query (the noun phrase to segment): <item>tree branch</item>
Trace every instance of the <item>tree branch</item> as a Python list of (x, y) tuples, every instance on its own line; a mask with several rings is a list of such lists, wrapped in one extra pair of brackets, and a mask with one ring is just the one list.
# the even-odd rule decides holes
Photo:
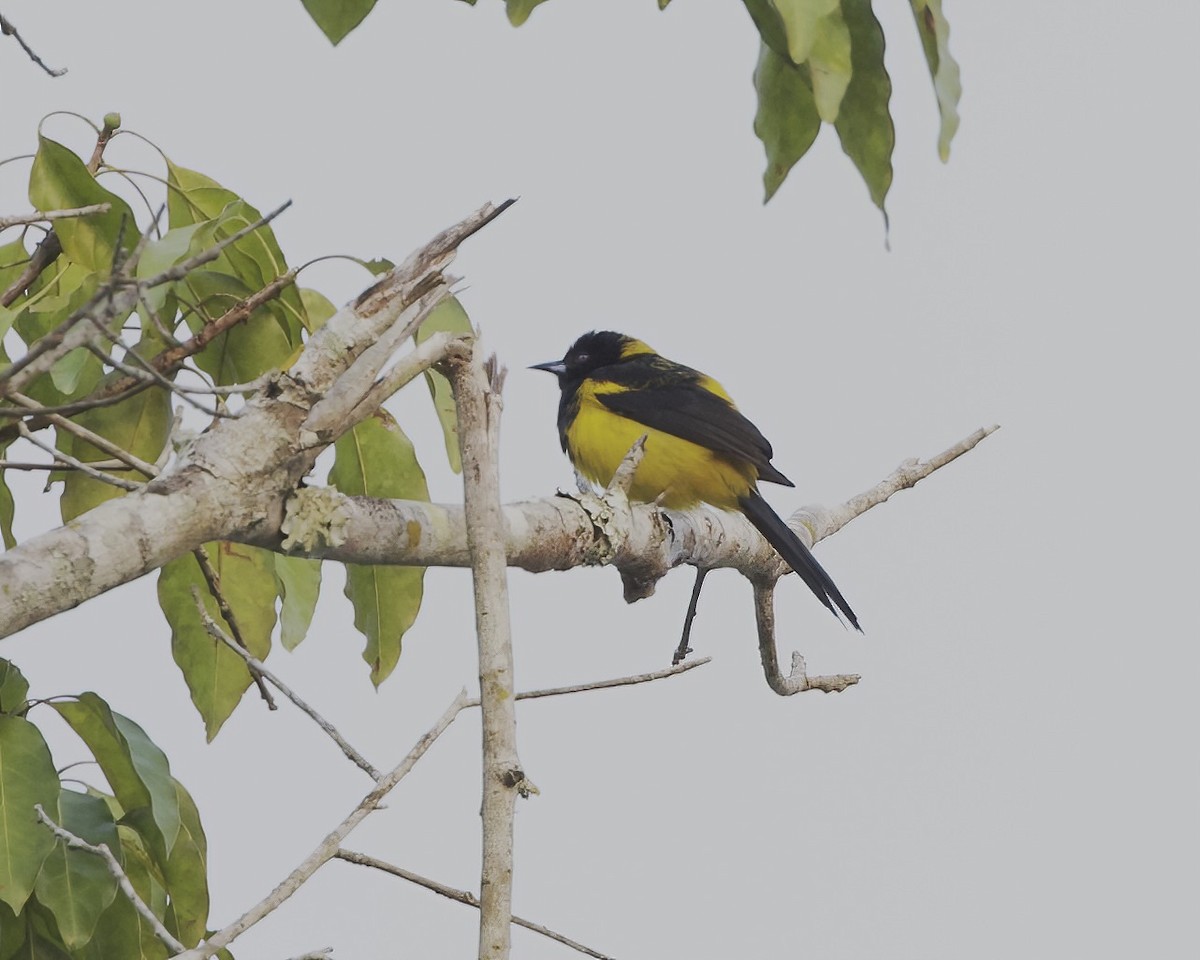
[(109, 212), (111, 205), (106, 202), (75, 208), (54, 210), (48, 211), (37, 211), (27, 214), (7, 216), (0, 216), (0, 230), (19, 225), (25, 225), (62, 219), (81, 217)]
[(13, 24), (0, 13), (0, 34), (13, 36), (30, 59), (51, 77), (59, 77), (67, 73), (67, 68), (50, 68), (21, 36)]
[(225, 947), (272, 912), (288, 899), (325, 863), (336, 855), (342, 841), (363, 820), (378, 807), (384, 798), (411, 770), (424, 754), (464, 707), (467, 698), (464, 690), (454, 700), (432, 728), (421, 737), (401, 763), (380, 779), (375, 787), (335, 829), (329, 833), (306, 859), (298, 866), (268, 895), (233, 922), (209, 936), (194, 948), (178, 953), (178, 960), (206, 960)]
[[(479, 909), (479, 900), (470, 892), (450, 887), (403, 868), (364, 854), (340, 848), (334, 856), (346, 862), (379, 870), (421, 886), (453, 901)], [(537, 923), (512, 915), (509, 922), (544, 936), (598, 960), (613, 960), (611, 958)]]
[(505, 960), (509, 956), (513, 861), (513, 825), (517, 795), (528, 795), (530, 787), (517, 755), (511, 630), (509, 618), (505, 537), (499, 493), (498, 445), (501, 404), (500, 389), (503, 376), (492, 357), (486, 369), (476, 349), (466, 358), (451, 358), (447, 363), (457, 408), (465, 497), (465, 527), (473, 578), (479, 658), (483, 751), (482, 849), (479, 960)]

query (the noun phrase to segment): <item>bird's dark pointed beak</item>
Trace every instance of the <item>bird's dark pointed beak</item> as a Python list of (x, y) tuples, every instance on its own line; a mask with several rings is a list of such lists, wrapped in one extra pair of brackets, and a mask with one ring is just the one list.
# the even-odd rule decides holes
[(565, 362), (560, 360), (531, 365), (529, 369), (541, 370), (550, 372), (560, 377), (564, 375), (566, 371), (566, 366)]

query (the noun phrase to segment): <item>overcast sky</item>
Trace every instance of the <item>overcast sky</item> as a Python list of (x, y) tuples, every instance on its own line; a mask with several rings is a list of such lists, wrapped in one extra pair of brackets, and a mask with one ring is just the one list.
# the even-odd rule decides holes
[[(897, 136), (889, 253), (880, 216), (828, 128), (767, 209), (761, 205), (762, 148), (751, 131), (757, 38), (741, 4), (678, 0), (663, 14), (652, 1), (553, 0), (513, 31), (497, 1), (383, 0), (359, 31), (332, 50), (296, 3), (12, 2), (2, 9), (64, 78), (48, 80), (6, 38), (0, 46), (1, 157), (31, 151), (40, 116), (64, 108), (98, 119), (110, 109), (180, 163), (209, 174), (264, 209), (295, 200), (276, 230), (291, 263), (334, 251), (397, 259), (485, 201), (522, 200), (468, 244), (456, 264), (468, 310), (508, 366), (502, 480), (506, 500), (546, 496), (573, 483), (555, 433), (555, 383), (525, 366), (554, 358), (583, 330), (615, 327), (718, 377), (769, 438), (798, 489), (767, 492), (779, 511), (842, 500), (877, 482), (906, 457), (930, 456), (986, 423), (1003, 427), (973, 453), (857, 521), (817, 551), (865, 626), (865, 638), (841, 630), (794, 578), (779, 587), (780, 653), (802, 649), (813, 672), (861, 672), (863, 683), (838, 696), (776, 697), (761, 678), (748, 585), (730, 572), (709, 578), (692, 642), (713, 664), (661, 683), (520, 706), (520, 759), (542, 794), (519, 807), (514, 910), (621, 959), (659, 957), (975, 958), (1179, 956), (1195, 945), (1197, 768), (1196, 433), (1197, 8), (1192, 4), (948, 3), (952, 50), (963, 66), (963, 122), (947, 167), (936, 159), (937, 111), (907, 3), (876, 4), (888, 34)], [(209, 835), (214, 928), (259, 899), (352, 807), (371, 784), (287, 704), (271, 715), (250, 694), (210, 747), (175, 665), (150, 576), (0, 644), (43, 696), (95, 689), (148, 729), (197, 800)], [(377, 766), (392, 766), (475, 672), (468, 574), (435, 569), (396, 674), (373, 694), (334, 565), (310, 637), (294, 655), (276, 651), (270, 665), (319, 706)], [(511, 576), (518, 687), (531, 688), (644, 672), (669, 664), (691, 583), (688, 570), (667, 577), (655, 597), (626, 608), (615, 570)], [(281, 910), (237, 943), (238, 957), (281, 958), (332, 944), (339, 958), (473, 956), (478, 928), (472, 911), (391, 878), (333, 862)], [(478, 720), (462, 716), (390, 800), (347, 844), (462, 888), (478, 884)], [(423, 387), (415, 385), (394, 406), (421, 453), (435, 500), (460, 500)], [(309, 271), (307, 282), (343, 303), (368, 282), (360, 269), (334, 263)], [(38, 482), (17, 479), (22, 539), (55, 522), (53, 502), (28, 512)], [(26, 211), (25, 164), (0, 166), (0, 213)], [(565, 949), (517, 929), (514, 956), (564, 958)], [(154, 153), (122, 137), (109, 161), (154, 170)], [(75, 120), (53, 118), (45, 131), (85, 151), (90, 137)], [(43, 714), (60, 764), (81, 750)]]

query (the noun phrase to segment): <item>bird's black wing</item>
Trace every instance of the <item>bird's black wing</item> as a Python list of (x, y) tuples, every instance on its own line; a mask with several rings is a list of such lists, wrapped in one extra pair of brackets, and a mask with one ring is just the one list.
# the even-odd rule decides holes
[(789, 486), (795, 485), (771, 464), (772, 447), (756, 426), (725, 399), (703, 388), (698, 381), (666, 384), (649, 382), (640, 384), (628, 382), (628, 371), (623, 377), (611, 379), (630, 389), (614, 393), (597, 392), (597, 399), (613, 412), (651, 428), (665, 432), (736, 459), (747, 461), (757, 468), (759, 479)]

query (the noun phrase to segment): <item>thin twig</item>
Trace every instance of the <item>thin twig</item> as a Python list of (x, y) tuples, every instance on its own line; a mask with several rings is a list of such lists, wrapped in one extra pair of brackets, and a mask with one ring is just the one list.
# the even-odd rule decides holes
[[(515, 700), (535, 699), (638, 684), (676, 676), (711, 662), (712, 657), (704, 657), (657, 671), (561, 687), (519, 692), (514, 695)], [(468, 707), (480, 706), (480, 698), (473, 698), (467, 703)]]
[(264, 216), (227, 237), (221, 239), (211, 247), (175, 264), (167, 269), (141, 283), (144, 288), (152, 288), (182, 279), (194, 270), (218, 258), (224, 250), (268, 224), (290, 207), (293, 201), (288, 200)]
[[(157, 477), (158, 471), (153, 465), (130, 453), (111, 441), (76, 422), (55, 414), (46, 414), (48, 421), (60, 429), (75, 436), (103, 452), (127, 464), (129, 468), (142, 473), (148, 478)], [(38, 403), (20, 392), (9, 392), (9, 398), (18, 405), (35, 412), (40, 412)]]
[[(479, 909), (479, 900), (470, 892), (451, 887), (387, 862), (368, 855), (340, 848), (335, 857), (346, 862), (376, 869), (423, 887), (456, 902)], [(512, 915), (511, 923), (549, 938), (597, 960), (612, 960), (612, 958), (537, 923)]]
[[(56, 471), (77, 470), (76, 465), (57, 458), (54, 462), (44, 463), (4, 460), (0, 460), (0, 470), (35, 471)], [(86, 465), (95, 470), (102, 470), (125, 471), (129, 469), (128, 465), (120, 461), (114, 460), (90, 462)], [(56, 454), (56, 458), (62, 455)]]
[(234, 642), (213, 620), (201, 604), (202, 616), (209, 633), (220, 639), (232, 650), (244, 659), (251, 671), (262, 676), (319, 726), (337, 745), (347, 757), (377, 782), (381, 779), (382, 773), (365, 759), (340, 733), (336, 728), (248, 651)]
[(149, 925), (155, 936), (175, 954), (181, 953), (187, 948), (172, 935), (139, 896), (125, 872), (106, 844), (93, 845), (55, 823), (45, 812), (41, 804), (35, 804), (34, 809), (38, 820), (46, 826), (69, 847), (83, 851), (101, 858), (105, 863), (110, 874), (116, 879), (121, 890), (136, 911)]
[(27, 214), (7, 216), (0, 216), (0, 231), (17, 225), (25, 225), (56, 220), (81, 217), (109, 212), (111, 205), (107, 202), (75, 208), (46, 211), (37, 211)]
[(375, 810), (386, 796), (411, 770), (429, 748), (462, 710), (467, 699), (466, 692), (462, 690), (435, 724), (420, 738), (401, 763), (379, 780), (377, 784), (342, 822), (321, 841), (314, 851), (262, 900), (229, 925), (208, 937), (195, 947), (178, 955), (177, 960), (206, 960), (271, 913), (294, 894), (322, 865), (335, 856), (343, 840), (364, 819)]
[(33, 435), (23, 423), (18, 423), (17, 428), (20, 436), (44, 451), (55, 457), (64, 461), (73, 469), (83, 473), (91, 478), (127, 491), (132, 491), (140, 489), (142, 484), (123, 478), (109, 475), (94, 467), (58, 450), (52, 445), (46, 443)]
[(52, 77), (59, 77), (67, 73), (67, 68), (50, 68), (21, 36), (13, 24), (0, 13), (0, 34), (13, 36), (30, 59)]
[[(211, 562), (203, 545), (192, 550), (193, 555), (197, 562), (210, 594), (218, 606), (219, 611), (229, 627), (230, 633), (237, 646), (245, 650), (249, 649), (234, 613), (223, 593), (220, 582), (220, 576)], [(249, 672), (269, 710), (277, 710), (277, 705), (265, 684), (261, 674), (251, 667)], [(197, 592), (196, 603), (202, 614), (206, 612)]]
[(861, 679), (858, 674), (845, 674), (808, 677), (804, 657), (798, 652), (793, 652), (791, 673), (784, 677), (779, 668), (776, 649), (774, 606), (774, 589), (776, 581), (754, 583), (754, 604), (761, 659), (766, 679), (772, 690), (781, 696), (788, 696), (809, 690), (819, 690), (823, 692), (841, 692)]

